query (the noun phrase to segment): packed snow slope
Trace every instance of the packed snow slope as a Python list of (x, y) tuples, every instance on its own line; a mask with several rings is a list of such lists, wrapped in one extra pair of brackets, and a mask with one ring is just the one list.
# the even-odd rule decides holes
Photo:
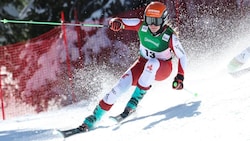
[[(238, 54), (233, 48), (226, 50), (227, 55), (221, 54), (216, 62), (208, 59), (201, 62), (193, 60), (193, 64), (187, 67), (185, 81), (184, 85), (185, 89), (180, 91), (172, 90), (171, 85), (173, 74), (169, 79), (162, 82), (156, 82), (141, 102), (135, 115), (130, 118), (120, 126), (115, 125), (107, 116), (119, 114), (123, 109), (133, 89), (122, 96), (108, 113), (104, 117), (95, 130), (86, 133), (73, 136), (65, 140), (68, 141), (87, 140), (107, 140), (111, 141), (144, 140), (148, 141), (153, 140), (168, 140), (179, 141), (183, 140), (202, 141), (213, 141), (230, 140), (245, 141), (250, 140), (250, 128), (249, 124), (250, 114), (250, 94), (249, 96), (250, 87), (249, 83), (250, 77), (250, 72), (246, 72), (233, 75), (227, 73), (226, 67), (227, 63), (231, 58), (231, 54)], [(64, 140), (61, 136), (50, 131), (50, 129), (67, 129), (75, 127), (81, 124), (85, 117), (92, 113), (93, 109), (98, 102), (97, 100), (90, 103), (85, 101), (65, 108), (60, 110), (47, 113), (42, 113), (38, 115), (30, 115), (0, 122), (0, 140), (5, 141), (23, 141), (58, 140)], [(242, 39), (242, 44), (238, 43), (238, 52), (245, 47), (245, 43)], [(111, 86), (108, 86), (99, 97), (101, 98), (108, 91)], [(194, 93), (198, 94), (196, 97)]]

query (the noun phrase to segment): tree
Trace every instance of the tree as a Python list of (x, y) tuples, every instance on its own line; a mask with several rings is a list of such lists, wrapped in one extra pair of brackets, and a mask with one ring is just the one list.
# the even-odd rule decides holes
[[(118, 14), (125, 11), (129, 10), (133, 10), (135, 8), (144, 6), (149, 0), (141, 0), (125, 1), (122, 4), (121, 1), (105, 0), (86, 1), (74, 0), (69, 1), (67, 0), (28, 0), (16, 1), (10, 2), (6, 0), (2, 0), (0, 4), (0, 19), (24, 20), (60, 22), (61, 21), (60, 12), (63, 11), (65, 15), (65, 20), (68, 22), (74, 20), (74, 9), (76, 9), (78, 14), (79, 19), (78, 20), (82, 22), (88, 19), (96, 20)], [(4, 45), (11, 44), (27, 40), (38, 36), (54, 28), (53, 26), (43, 25), (19, 24), (6, 24), (0, 23), (0, 30), (4, 32), (0, 32), (0, 46)], [(102, 15), (94, 15), (93, 13), (97, 11), (101, 11)]]

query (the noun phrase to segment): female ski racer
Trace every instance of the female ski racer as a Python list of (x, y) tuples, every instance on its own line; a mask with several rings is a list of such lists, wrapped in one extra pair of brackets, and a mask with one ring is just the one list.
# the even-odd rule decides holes
[(130, 87), (135, 86), (135, 89), (123, 112), (119, 115), (118, 120), (124, 119), (129, 115), (136, 110), (138, 104), (142, 99), (148, 90), (150, 90), (153, 81), (160, 81), (164, 80), (169, 77), (172, 71), (172, 64), (171, 60), (174, 54), (178, 60), (178, 72), (172, 83), (172, 88), (178, 90), (183, 89), (184, 71), (186, 64), (186, 57), (185, 52), (174, 30), (170, 27), (168, 17), (168, 13), (166, 5), (160, 2), (151, 2), (146, 8), (144, 12), (144, 19), (134, 18), (113, 18), (109, 21), (109, 25), (110, 29), (114, 31), (127, 30), (133, 30), (137, 31), (139, 36), (140, 42), (139, 50), (140, 54), (138, 59), (134, 63), (121, 77), (117, 83), (104, 97), (98, 104), (91, 115), (85, 118), (84, 123), (77, 128), (78, 129), (83, 132), (90, 130), (94, 128), (97, 121), (99, 121), (107, 111), (109, 111), (119, 97), (129, 89)]

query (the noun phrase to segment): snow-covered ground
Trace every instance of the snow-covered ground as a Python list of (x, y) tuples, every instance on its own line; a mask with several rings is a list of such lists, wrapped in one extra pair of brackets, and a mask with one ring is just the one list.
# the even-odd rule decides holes
[[(245, 28), (249, 30), (239, 34), (235, 34), (235, 38), (228, 41), (228, 48), (217, 46), (213, 46), (215, 53), (209, 52), (198, 59), (195, 54), (188, 54), (189, 59), (185, 75), (184, 85), (185, 89), (179, 91), (171, 89), (171, 84), (176, 71), (174, 70), (170, 78), (162, 82), (155, 82), (144, 98), (140, 103), (137, 111), (134, 115), (130, 117), (120, 126), (115, 125), (108, 117), (112, 115), (116, 115), (122, 112), (126, 103), (129, 99), (133, 88), (127, 93), (122, 96), (100, 122), (95, 130), (67, 138), (66, 141), (94, 140), (115, 141), (136, 141), (140, 140), (144, 141), (161, 140), (181, 141), (185, 140), (190, 141), (223, 141), (227, 140), (238, 141), (250, 141), (250, 128), (249, 124), (250, 118), (250, 69), (238, 74), (232, 75), (227, 72), (227, 68), (228, 62), (250, 44), (249, 40), (250, 36), (249, 28)], [(60, 129), (65, 130), (79, 126), (83, 121), (86, 116), (90, 115), (98, 102), (98, 99), (89, 102), (83, 101), (77, 104), (66, 107), (60, 110), (56, 110), (35, 115), (31, 115), (0, 121), (0, 141), (61, 141), (65, 139), (53, 129)], [(104, 95), (112, 86), (105, 83), (105, 87), (100, 94), (99, 100)], [(249, 68), (250, 60), (245, 67)], [(104, 76), (105, 74), (99, 74)]]
[[(249, 124), (250, 118), (250, 97), (249, 93), (250, 89), (250, 72), (235, 76), (228, 74), (226, 69), (227, 63), (231, 58), (225, 58), (233, 54), (238, 54), (232, 49), (227, 51), (227, 55), (222, 56), (217, 62), (207, 60), (201, 63), (196, 63), (199, 61), (191, 60), (186, 72), (184, 84), (185, 89), (180, 91), (171, 90), (172, 74), (169, 79), (162, 82), (156, 82), (141, 102), (135, 115), (131, 117), (120, 126), (116, 126), (108, 117), (122, 112), (125, 105), (130, 96), (131, 91), (121, 97), (109, 112), (104, 117), (95, 130), (86, 133), (73, 136), (66, 139), (66, 141), (93, 140), (124, 141), (132, 141), (141, 140), (146, 141), (159, 140), (184, 141), (182, 140), (197, 141), (218, 141), (227, 140), (250, 141), (250, 128)], [(35, 115), (29, 115), (4, 121), (0, 121), (0, 141), (27, 141), (64, 140), (58, 132), (53, 132), (53, 129), (67, 129), (79, 126), (87, 115), (91, 114), (98, 101), (94, 101), (91, 103), (84, 102), (69, 106), (63, 109)], [(245, 47), (242, 45), (238, 48), (238, 52)], [(109, 91), (108, 87), (100, 96), (104, 96), (105, 91)], [(198, 96), (193, 95), (197, 92)]]

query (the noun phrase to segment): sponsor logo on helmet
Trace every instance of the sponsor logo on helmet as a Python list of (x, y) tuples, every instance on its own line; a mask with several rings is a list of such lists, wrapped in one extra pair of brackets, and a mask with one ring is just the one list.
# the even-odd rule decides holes
[(157, 14), (157, 15), (161, 13), (159, 12), (161, 11), (153, 9), (149, 9), (148, 12), (148, 13), (153, 14)]

